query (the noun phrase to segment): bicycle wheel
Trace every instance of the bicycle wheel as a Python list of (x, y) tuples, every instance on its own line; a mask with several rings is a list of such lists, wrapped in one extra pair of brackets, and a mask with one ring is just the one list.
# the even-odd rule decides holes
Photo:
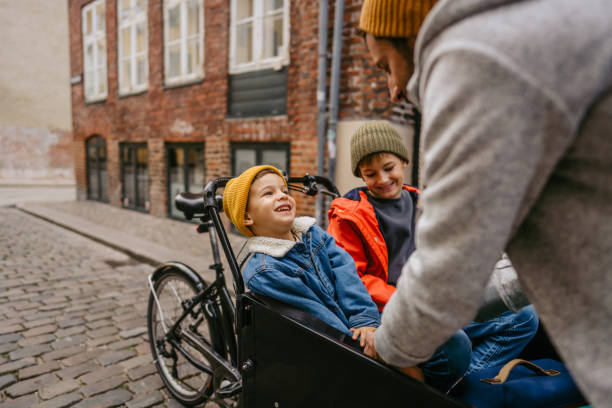
[[(148, 320), (149, 340), (154, 360), (158, 371), (164, 383), (172, 396), (185, 405), (190, 406), (200, 404), (207, 400), (213, 392), (213, 376), (199, 370), (187, 361), (185, 357), (168, 342), (164, 340), (166, 333), (180, 317), (184, 313), (185, 301), (194, 297), (198, 292), (197, 283), (188, 274), (175, 267), (168, 267), (154, 283), (154, 288), (157, 299), (151, 293), (148, 306)], [(216, 344), (212, 347), (221, 355), (225, 357), (225, 347), (219, 344), (218, 339), (211, 340), (212, 331), (198, 304), (192, 314), (188, 315), (181, 323), (179, 333), (185, 330), (194, 331), (194, 324), (199, 323), (195, 329), (196, 334), (209, 344)], [(182, 340), (178, 334), (179, 345), (195, 358), (206, 366), (211, 366), (202, 354)]]

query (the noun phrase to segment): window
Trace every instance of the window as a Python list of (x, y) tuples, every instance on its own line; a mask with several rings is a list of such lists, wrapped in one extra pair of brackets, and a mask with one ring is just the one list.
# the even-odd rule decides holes
[(133, 209), (145, 211), (149, 211), (150, 207), (149, 196), (148, 157), (148, 152), (146, 144), (142, 143), (123, 143), (121, 146), (121, 162), (122, 184), (122, 195), (123, 207)]
[(165, 62), (164, 66), (166, 83), (168, 85), (178, 84), (198, 79), (203, 77), (203, 41), (204, 33), (203, 0), (164, 0), (164, 14)]
[(232, 173), (235, 177), (247, 169), (252, 166), (266, 164), (274, 166), (283, 171), (289, 172), (288, 166), (290, 157), (290, 148), (289, 143), (283, 142), (274, 142), (270, 143), (232, 143), (231, 147), (232, 155)]
[(174, 197), (181, 192), (189, 192), (200, 193), (204, 190), (205, 180), (204, 151), (204, 145), (201, 143), (184, 143), (182, 144), (171, 144), (167, 145), (168, 173), (168, 192), (169, 212), (170, 216), (175, 218), (184, 219), (183, 213), (177, 210), (174, 205)]
[(92, 102), (105, 99), (107, 95), (106, 41), (105, 28), (105, 5), (104, 0), (97, 0), (82, 8), (83, 53), (84, 57), (84, 70), (85, 102)]
[(148, 56), (147, 17), (147, 0), (118, 0), (118, 52), (119, 60), (118, 64), (119, 76), (119, 93), (123, 95), (141, 91), (146, 89), (148, 85)]
[(289, 41), (289, 1), (285, 0), (231, 0), (231, 6), (230, 73), (237, 73), (268, 68), (280, 69), (283, 65), (287, 65), (289, 61), (288, 45)]
[(109, 190), (107, 164), (107, 159), (106, 142), (101, 136), (93, 136), (86, 141), (86, 158), (87, 188), (87, 195), (88, 199), (101, 201), (105, 202), (109, 202)]

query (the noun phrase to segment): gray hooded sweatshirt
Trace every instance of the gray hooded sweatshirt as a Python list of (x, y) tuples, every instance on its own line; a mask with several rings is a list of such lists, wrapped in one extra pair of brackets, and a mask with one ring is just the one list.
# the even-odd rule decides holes
[(612, 407), (612, 0), (440, 0), (432, 10), (421, 28), (415, 49), (415, 72), (408, 86), (408, 95), (422, 111), (423, 189), (421, 196), (423, 211), (416, 225), (416, 250), (405, 265), (397, 289), (384, 310), (381, 327), (376, 332), (375, 345), (383, 360), (398, 366), (412, 366), (428, 359), (439, 345), (474, 318), (498, 255), (507, 249), (525, 291), (579, 385), (596, 407)]

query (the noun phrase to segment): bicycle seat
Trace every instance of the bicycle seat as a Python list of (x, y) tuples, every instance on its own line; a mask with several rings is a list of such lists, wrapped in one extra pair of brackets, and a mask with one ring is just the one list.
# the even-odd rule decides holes
[(203, 194), (201, 193), (198, 194), (189, 192), (183, 192), (176, 195), (174, 199), (175, 206), (179, 211), (183, 212), (187, 219), (192, 219), (194, 215), (204, 214), (205, 211)]

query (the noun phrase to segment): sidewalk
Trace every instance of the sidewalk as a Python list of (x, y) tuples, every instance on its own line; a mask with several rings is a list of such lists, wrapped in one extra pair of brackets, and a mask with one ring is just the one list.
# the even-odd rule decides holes
[[(87, 200), (89, 201), (77, 201), (25, 203), (16, 204), (17, 209), (58, 225), (125, 253), (138, 260), (154, 266), (170, 261), (179, 261), (192, 267), (206, 280), (213, 280), (215, 275), (207, 268), (213, 263), (208, 234), (197, 234), (196, 224), (167, 218), (161, 218), (136, 211), (115, 207), (108, 204)], [(244, 238), (235, 234), (227, 233), (236, 255), (244, 242)], [(222, 249), (220, 249), (222, 261), (225, 266), (228, 288), (232, 288), (231, 277)]]

